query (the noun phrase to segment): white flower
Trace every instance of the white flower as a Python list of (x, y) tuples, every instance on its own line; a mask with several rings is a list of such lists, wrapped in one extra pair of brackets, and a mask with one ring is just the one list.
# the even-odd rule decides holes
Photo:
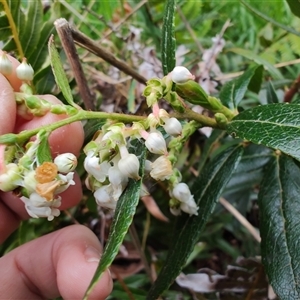
[(26, 59), (24, 57), (23, 60), (21, 64), (16, 68), (16, 73), (18, 78), (22, 80), (29, 81), (33, 80), (34, 72), (34, 71), (30, 64), (28, 64)]
[(75, 155), (71, 153), (65, 153), (58, 155), (54, 160), (54, 164), (56, 164), (58, 168), (58, 171), (62, 173), (67, 173), (72, 171), (75, 170), (75, 169), (77, 165), (77, 159)]
[(0, 190), (4, 191), (5, 192), (14, 190), (21, 182), (21, 177), (19, 168), (16, 164), (12, 163), (9, 164), (5, 166), (5, 173), (0, 174)]
[(175, 187), (170, 194), (176, 199), (181, 202), (180, 205), (180, 209), (185, 212), (190, 214), (191, 215), (195, 215), (199, 214), (197, 212), (198, 208), (195, 202), (194, 197), (191, 193), (189, 187), (184, 183), (180, 183), (175, 186)]
[(33, 170), (26, 173), (25, 172), (23, 183), (22, 181), (22, 186), (26, 189), (29, 194), (34, 193), (36, 189), (37, 181), (35, 178), (35, 171)]
[(173, 117), (165, 120), (165, 124), (163, 126), (165, 130), (169, 135), (176, 136), (180, 135), (182, 132), (182, 126), (180, 122), (175, 118)]
[(25, 208), (30, 216), (34, 218), (45, 217), (47, 217), (49, 221), (53, 220), (55, 216), (56, 217), (60, 215), (60, 212), (58, 208), (61, 204), (61, 197), (56, 197), (58, 198), (51, 201), (47, 201), (47, 200), (36, 193), (32, 193), (29, 198), (23, 196), (20, 198), (25, 205)]
[(167, 153), (167, 148), (166, 143), (162, 134), (159, 131), (150, 132), (146, 139), (145, 144), (145, 145), (150, 152), (155, 154), (159, 154), (162, 155)]
[(104, 182), (108, 174), (108, 171), (111, 166), (107, 161), (105, 161), (101, 163), (99, 163), (99, 157), (94, 156), (93, 152), (91, 150), (87, 155), (84, 162), (84, 167), (87, 172), (92, 175), (100, 182)]
[(138, 180), (140, 179), (139, 173), (139, 169), (140, 165), (139, 161), (136, 155), (132, 154), (128, 154), (127, 156), (121, 158), (118, 163), (118, 167), (121, 172), (126, 176), (130, 178), (132, 178)]
[(113, 189), (111, 185), (105, 185), (99, 188), (94, 192), (94, 196), (98, 205), (102, 207), (103, 207), (115, 210), (114, 209), (116, 208), (117, 201), (114, 200), (112, 196), (113, 192)]
[(171, 77), (173, 82), (177, 84), (181, 84), (186, 82), (189, 80), (194, 80), (194, 75), (192, 75), (188, 69), (182, 66), (176, 66), (171, 73)]
[(152, 169), (150, 173), (150, 176), (156, 180), (160, 180), (162, 181), (166, 179), (169, 179), (173, 173), (172, 165), (170, 161), (166, 156), (163, 155), (159, 157), (151, 164)]
[(0, 73), (2, 73), (4, 75), (8, 75), (12, 73), (13, 68), (12, 64), (7, 55), (5, 51), (3, 51), (0, 56)]
[(58, 176), (61, 181), (61, 185), (55, 190), (55, 194), (59, 194), (66, 190), (67, 190), (70, 185), (75, 185), (75, 181), (73, 180), (74, 174), (74, 172), (70, 172), (66, 175), (58, 174)]

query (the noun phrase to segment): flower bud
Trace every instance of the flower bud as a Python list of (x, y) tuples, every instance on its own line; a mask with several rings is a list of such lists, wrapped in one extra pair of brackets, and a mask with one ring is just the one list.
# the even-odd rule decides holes
[(54, 160), (54, 164), (58, 167), (58, 171), (62, 173), (67, 173), (72, 171), (75, 170), (75, 169), (77, 165), (77, 159), (75, 155), (71, 153), (65, 153), (57, 156)]
[(34, 72), (34, 71), (30, 64), (28, 64), (26, 58), (23, 58), (23, 60), (21, 64), (16, 68), (16, 72), (17, 76), (20, 80), (29, 81), (33, 80)]
[(0, 175), (0, 190), (4, 191), (5, 192), (14, 190), (19, 184), (21, 177), (19, 169), (17, 165), (13, 163), (11, 163), (5, 166), (6, 170), (6, 172)]
[(136, 155), (132, 154), (128, 154), (127, 156), (121, 158), (118, 163), (118, 167), (121, 172), (128, 177), (137, 180), (141, 179), (140, 178), (139, 173), (139, 169), (140, 165), (139, 161)]
[(172, 117), (172, 118), (166, 120), (164, 125), (163, 126), (165, 130), (169, 135), (176, 136), (180, 135), (182, 132), (182, 126), (180, 122), (176, 118)]
[(151, 132), (148, 136), (145, 142), (145, 145), (150, 152), (155, 154), (159, 154), (162, 155), (167, 153), (167, 149), (165, 140), (164, 140), (163, 136), (160, 132), (156, 131), (155, 132)]
[(165, 156), (163, 155), (159, 157), (151, 164), (152, 169), (150, 173), (150, 176), (156, 180), (160, 180), (162, 181), (170, 178), (173, 172), (172, 166), (170, 160)]
[(192, 75), (188, 69), (182, 66), (178, 66), (174, 68), (171, 74), (172, 81), (177, 84), (184, 83), (190, 80), (194, 80), (194, 75)]
[(5, 51), (4, 50), (0, 56), (0, 73), (2, 73), (4, 75), (8, 75), (12, 73), (12, 64), (10, 60), (9, 60), (7, 55)]
[(178, 183), (174, 188), (171, 193), (173, 197), (180, 201), (181, 202), (188, 202), (192, 196), (189, 188), (186, 183), (180, 182), (182, 183)]
[(169, 116), (168, 112), (164, 109), (159, 109), (159, 118), (163, 120), (164, 121), (169, 118)]

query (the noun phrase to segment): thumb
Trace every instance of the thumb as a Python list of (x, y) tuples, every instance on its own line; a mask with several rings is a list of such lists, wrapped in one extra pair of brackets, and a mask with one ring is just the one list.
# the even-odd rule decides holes
[[(64, 299), (82, 299), (87, 288), (93, 276), (99, 261), (101, 246), (95, 235), (88, 229), (81, 225), (73, 225), (44, 236), (21, 246), (12, 251), (0, 259), (0, 294), (7, 299), (46, 299), (58, 297), (59, 295)], [(112, 287), (112, 281), (109, 272), (105, 272), (93, 291), (89, 299), (105, 299), (111, 291)]]

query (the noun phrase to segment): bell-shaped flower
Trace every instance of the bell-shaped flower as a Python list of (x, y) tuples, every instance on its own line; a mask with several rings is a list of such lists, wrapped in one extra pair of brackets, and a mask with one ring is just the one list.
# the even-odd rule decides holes
[(77, 165), (77, 159), (75, 155), (71, 153), (65, 153), (58, 155), (54, 160), (54, 165), (55, 163), (58, 168), (58, 171), (62, 173), (67, 173), (75, 170), (75, 169)]
[(2, 73), (4, 75), (8, 75), (12, 73), (13, 68), (12, 63), (9, 59), (5, 51), (3, 51), (0, 55), (0, 73)]
[(199, 208), (196, 204), (194, 200), (194, 198), (190, 198), (190, 200), (186, 203), (181, 203), (180, 205), (180, 209), (185, 212), (191, 215), (198, 215), (198, 212), (197, 212)]
[(57, 198), (51, 201), (48, 201), (37, 193), (32, 193), (29, 198), (23, 196), (20, 198), (25, 205), (25, 208), (27, 212), (31, 217), (36, 218), (43, 217), (47, 217), (49, 221), (53, 220), (55, 216), (56, 217), (60, 215), (60, 211), (58, 208), (61, 204), (61, 197), (57, 197)]
[(105, 185), (99, 188), (94, 192), (94, 196), (97, 203), (100, 207), (104, 207), (106, 208), (113, 209), (113, 211), (116, 207), (117, 201), (114, 200), (112, 196), (113, 192), (113, 189), (111, 185)]
[(21, 64), (16, 68), (16, 72), (17, 76), (20, 80), (29, 81), (33, 80), (34, 72), (34, 71), (30, 64), (28, 64), (26, 58), (23, 58), (23, 60)]
[(132, 154), (128, 154), (128, 155), (122, 157), (118, 162), (118, 167), (121, 172), (126, 176), (133, 179), (138, 180), (140, 179), (139, 173), (139, 169), (140, 165), (139, 161), (136, 155)]
[(163, 155), (159, 157), (151, 164), (152, 169), (150, 173), (150, 176), (156, 180), (160, 180), (162, 181), (166, 179), (169, 179), (173, 173), (173, 170), (172, 165), (170, 161), (167, 156)]
[(182, 132), (182, 126), (180, 122), (176, 118), (172, 117), (173, 118), (166, 119), (164, 124), (163, 127), (168, 134), (172, 136), (177, 136), (181, 134)]
[(192, 196), (193, 199), (193, 197), (187, 184), (186, 184), (182, 182), (180, 183), (178, 183), (173, 189), (170, 195), (181, 202), (188, 202)]
[(167, 154), (167, 149), (166, 142), (162, 134), (158, 131), (152, 131), (154, 132), (150, 132), (146, 139), (145, 144), (145, 145), (150, 152), (156, 154), (162, 155)]
[(16, 164), (12, 163), (11, 163), (5, 166), (5, 172), (1, 174), (0, 175), (0, 190), (4, 191), (5, 192), (14, 190), (17, 186), (19, 186), (22, 180), (21, 179), (20, 171), (18, 166)]
[(99, 157), (93, 155), (95, 154), (91, 151), (87, 153), (87, 155), (84, 162), (84, 167), (87, 172), (96, 178), (99, 182), (103, 182), (105, 181), (108, 174), (108, 171), (111, 166), (107, 161), (105, 161), (101, 163), (99, 161)]
[(189, 70), (186, 68), (182, 66), (176, 66), (171, 73), (171, 77), (173, 82), (177, 84), (181, 84), (186, 82), (189, 80), (194, 80), (195, 76), (191, 74)]

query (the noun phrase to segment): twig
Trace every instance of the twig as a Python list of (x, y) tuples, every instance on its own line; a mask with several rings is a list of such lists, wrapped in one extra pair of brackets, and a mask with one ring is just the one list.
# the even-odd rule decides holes
[(139, 9), (145, 4), (146, 4), (148, 0), (144, 0), (142, 1), (134, 7), (132, 11), (122, 19), (111, 29), (104, 35), (100, 41), (100, 43), (104, 41), (107, 37), (115, 31), (125, 22)]
[(75, 43), (81, 47), (88, 50), (96, 55), (125, 73), (135, 79), (139, 82), (143, 84), (146, 84), (147, 79), (141, 75), (132, 68), (126, 63), (123, 61), (119, 59), (114, 55), (106, 51), (106, 50), (89, 38), (82, 33), (73, 28), (70, 27), (71, 33)]
[(177, 11), (180, 17), (192, 38), (197, 46), (199, 50), (199, 52), (203, 53), (204, 51), (204, 50), (198, 39), (190, 25), (182, 11), (180, 7), (177, 7)]
[(54, 22), (57, 31), (61, 41), (69, 62), (79, 89), (79, 92), (82, 98), (84, 103), (85, 109), (90, 110), (94, 110), (93, 97), (87, 83), (77, 52), (73, 41), (69, 24), (66, 19), (60, 18)]
[[(221, 80), (228, 80), (239, 76), (243, 74), (244, 73), (242, 70), (241, 72), (237, 72), (225, 74), (222, 75), (217, 77), (214, 77), (214, 80), (220, 81)], [(293, 60), (285, 62), (278, 63), (274, 65), (275, 68), (279, 68), (291, 65), (294, 65), (300, 63), (300, 59), (295, 59), (297, 60)]]
[(254, 238), (254, 239), (260, 243), (261, 241), (260, 235), (259, 234), (256, 229), (252, 226), (244, 216), (240, 214), (240, 212), (235, 208), (225, 199), (221, 197), (219, 200), (222, 205), (241, 223), (249, 232)]

